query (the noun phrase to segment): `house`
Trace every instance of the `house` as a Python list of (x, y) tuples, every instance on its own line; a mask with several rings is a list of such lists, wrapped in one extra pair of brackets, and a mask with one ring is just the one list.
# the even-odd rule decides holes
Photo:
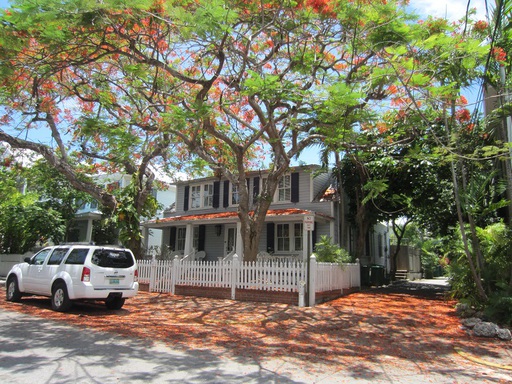
[[(75, 218), (71, 227), (68, 232), (67, 240), (71, 242), (85, 242), (89, 243), (94, 241), (93, 232), (94, 221), (101, 220), (102, 213), (97, 201), (83, 203), (76, 213)], [(157, 217), (163, 217), (164, 210), (174, 203), (176, 192), (175, 194), (176, 187), (169, 184), (159, 176), (160, 181), (164, 182), (168, 186), (164, 189), (155, 189), (151, 192), (163, 209), (157, 212)], [(132, 176), (124, 174), (117, 173), (109, 175), (105, 174), (97, 176), (97, 181), (105, 186), (109, 190), (124, 188), (129, 185)], [(162, 242), (161, 237), (161, 231), (153, 232), (143, 228), (143, 247), (147, 249), (160, 246)]]
[[(266, 218), (265, 230), (261, 235), (259, 247), (260, 252), (259, 256), (283, 259), (307, 260), (313, 246), (322, 235), (326, 235), (350, 251), (352, 242), (351, 230), (347, 224), (332, 185), (333, 181), (331, 174), (318, 172), (321, 166), (311, 165), (291, 168), (281, 179)], [(164, 218), (147, 221), (143, 225), (149, 230), (162, 232), (162, 249), (168, 249), (172, 255), (192, 256), (200, 251), (203, 259), (213, 261), (226, 258), (235, 253), (242, 257), (242, 242), (240, 234), (240, 221), (237, 214), (238, 192), (235, 186), (226, 179), (213, 176), (194, 180), (183, 181), (176, 183), (176, 202), (174, 210), (165, 212)], [(256, 171), (247, 173), (248, 185), (253, 199), (258, 196), (266, 177), (266, 171)], [(380, 234), (381, 246), (374, 245), (372, 240), (367, 250), (373, 249), (377, 252), (388, 252), (390, 246), (384, 245), (385, 238)]]

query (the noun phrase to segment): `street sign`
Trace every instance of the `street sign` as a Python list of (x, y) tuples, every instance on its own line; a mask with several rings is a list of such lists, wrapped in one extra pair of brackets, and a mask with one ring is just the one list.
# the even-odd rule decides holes
[(303, 219), (304, 229), (307, 231), (313, 231), (314, 229), (314, 216), (312, 215), (305, 215)]

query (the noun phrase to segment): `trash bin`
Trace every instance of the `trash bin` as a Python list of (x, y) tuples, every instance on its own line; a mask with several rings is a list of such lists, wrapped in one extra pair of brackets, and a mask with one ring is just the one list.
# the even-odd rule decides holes
[(360, 267), (361, 281), (361, 285), (364, 286), (370, 286), (370, 267), (366, 265), (361, 265)]
[(385, 280), (384, 271), (384, 267), (382, 266), (376, 265), (371, 267), (370, 277), (371, 285), (376, 286), (380, 286), (384, 285)]

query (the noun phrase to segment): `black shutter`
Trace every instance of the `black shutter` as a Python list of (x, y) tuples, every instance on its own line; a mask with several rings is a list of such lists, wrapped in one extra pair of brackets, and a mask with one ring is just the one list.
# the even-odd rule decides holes
[(314, 224), (314, 228), (312, 232), (312, 250), (315, 251), (317, 240), (316, 221)]
[(206, 226), (204, 225), (200, 225), (198, 228), (198, 251), (204, 251), (205, 249), (205, 234)]
[(275, 243), (274, 238), (275, 240), (275, 224), (273, 223), (267, 223), (267, 252), (272, 253), (274, 252)]
[(255, 177), (253, 180), (253, 198), (255, 199), (259, 196), (260, 190), (260, 177)]
[(213, 208), (219, 208), (220, 198), (220, 183), (219, 181), (215, 181), (213, 185), (213, 199), (212, 204)]
[(299, 173), (296, 172), (291, 174), (291, 202), (295, 203), (299, 202)]
[(183, 207), (184, 211), (188, 211), (189, 207), (189, 194), (190, 186), (186, 185), (184, 189), (184, 203)]
[(175, 251), (176, 241), (176, 239), (177, 227), (170, 227), (170, 232), (169, 247), (171, 251)]
[(225, 208), (229, 206), (229, 181), (227, 180), (224, 181), (223, 200), (223, 207)]

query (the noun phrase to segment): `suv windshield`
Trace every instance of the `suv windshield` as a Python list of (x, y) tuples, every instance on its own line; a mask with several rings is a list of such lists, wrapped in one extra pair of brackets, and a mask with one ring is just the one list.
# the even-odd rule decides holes
[(130, 252), (118, 250), (99, 249), (94, 251), (91, 261), (94, 264), (101, 267), (122, 268), (128, 268), (134, 265), (134, 260)]

